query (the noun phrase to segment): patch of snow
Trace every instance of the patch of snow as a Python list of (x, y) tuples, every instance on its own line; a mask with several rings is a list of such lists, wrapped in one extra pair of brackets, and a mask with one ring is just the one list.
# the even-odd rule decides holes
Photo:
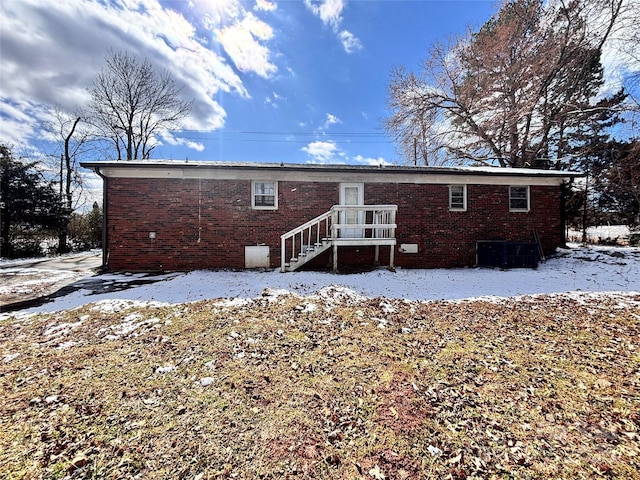
[(12, 354), (5, 354), (3, 357), (3, 361), (4, 363), (8, 363), (14, 360), (20, 356), (20, 353), (14, 353)]
[(167, 303), (151, 301), (139, 301), (124, 299), (114, 299), (97, 301), (90, 309), (101, 313), (110, 314), (119, 313), (129, 309), (143, 307), (160, 307), (167, 306)]
[(325, 305), (325, 310), (330, 310), (336, 306), (344, 304), (346, 305), (358, 303), (366, 299), (366, 297), (357, 293), (356, 291), (343, 285), (329, 285), (322, 288), (311, 298), (319, 298)]
[(295, 306), (295, 310), (301, 313), (311, 313), (317, 310), (319, 306), (313, 303), (306, 302), (301, 305)]
[(79, 252), (71, 252), (64, 254), (59, 254), (51, 257), (29, 258), (22, 258), (14, 259), (0, 258), (0, 266), (7, 266), (20, 264), (27, 263), (31, 263), (35, 261), (48, 260), (62, 258), (79, 258), (92, 257), (96, 256), (101, 255), (102, 251), (99, 249), (91, 249), (91, 250)]
[(130, 335), (137, 336), (135, 332), (143, 327), (156, 326), (162, 321), (159, 318), (153, 317), (146, 319), (139, 313), (132, 313), (123, 318), (121, 323), (98, 329), (97, 336), (107, 333), (102, 337), (106, 340), (116, 340), (122, 337)]
[(200, 379), (200, 385), (204, 387), (208, 386), (214, 383), (215, 380), (214, 377), (205, 377)]
[[(561, 249), (536, 269), (518, 269), (506, 270), (483, 268), (434, 269), (399, 269), (394, 273), (381, 269), (365, 273), (344, 275), (321, 272), (299, 272), (281, 273), (278, 268), (271, 271), (200, 271), (143, 277), (146, 283), (156, 278), (156, 283), (133, 284), (127, 289), (97, 293), (82, 289), (60, 297), (48, 303), (11, 314), (3, 314), (0, 318), (23, 318), (26, 314), (71, 309), (96, 301), (91, 310), (107, 314), (120, 313), (135, 307), (157, 307), (206, 299), (218, 299), (213, 308), (238, 307), (265, 298), (269, 301), (288, 295), (331, 307), (340, 304), (355, 304), (368, 298), (404, 299), (408, 301), (457, 300), (480, 298), (487, 300), (501, 301), (506, 298), (531, 295), (571, 293), (580, 296), (602, 292), (640, 292), (640, 247), (583, 246), (570, 243), (567, 249)], [(126, 283), (138, 279), (138, 275), (114, 274), (94, 276), (94, 281)], [(387, 308), (393, 308), (393, 302), (388, 302)]]
[(234, 298), (228, 298), (217, 301), (214, 305), (214, 310), (215, 308), (226, 309), (231, 309), (247, 305), (253, 303), (253, 299), (241, 298), (238, 297)]
[(388, 327), (391, 323), (390, 321), (386, 319), (377, 318), (373, 318), (371, 319), (377, 322), (377, 328), (382, 329), (384, 329)]
[(55, 325), (49, 325), (43, 334), (45, 337), (60, 336), (68, 335), (71, 331), (80, 326), (84, 323), (84, 320), (80, 319), (76, 322), (70, 323), (63, 323)]
[(427, 448), (428, 452), (433, 456), (438, 456), (443, 454), (443, 450), (442, 450), (439, 448), (432, 445), (429, 445)]
[(173, 365), (168, 364), (168, 365), (163, 366), (161, 367), (157, 367), (155, 370), (156, 373), (164, 374), (172, 372), (176, 370), (176, 367)]
[(269, 288), (265, 288), (262, 293), (261, 296), (266, 299), (272, 301), (276, 301), (279, 297), (284, 296), (290, 295), (294, 294), (288, 289)]
[(390, 302), (383, 301), (380, 304), (380, 306), (383, 312), (388, 313), (393, 313), (397, 311), (398, 310), (389, 303)]
[[(628, 238), (630, 234), (630, 230), (628, 226), (620, 225), (606, 225), (602, 226), (596, 226), (588, 227), (586, 231), (587, 239), (590, 242), (597, 242), (602, 240), (613, 241), (615, 240), (621, 242)], [(576, 242), (581, 241), (583, 232), (578, 230), (569, 230), (568, 235), (568, 239)]]

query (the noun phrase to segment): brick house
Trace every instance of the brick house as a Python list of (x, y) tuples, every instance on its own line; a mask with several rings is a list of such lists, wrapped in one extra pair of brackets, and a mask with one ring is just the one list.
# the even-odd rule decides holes
[(104, 179), (104, 265), (108, 270), (151, 271), (221, 268), (277, 268), (287, 272), (301, 267), (322, 268), (361, 264), (386, 264), (408, 268), (462, 267), (476, 265), (477, 241), (537, 242), (540, 251), (547, 255), (564, 243), (563, 194), (566, 184), (579, 174), (571, 172), (497, 168), (325, 165), (168, 161), (141, 161), (111, 162), (83, 162), (84, 167), (92, 170)]

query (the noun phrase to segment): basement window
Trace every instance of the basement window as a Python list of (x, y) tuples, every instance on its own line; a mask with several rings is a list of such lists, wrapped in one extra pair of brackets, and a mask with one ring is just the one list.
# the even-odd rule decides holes
[(252, 181), (252, 209), (258, 209), (273, 210), (277, 209), (277, 181)]
[(509, 186), (509, 207), (510, 211), (515, 212), (526, 212), (530, 210), (530, 203), (529, 186)]
[(467, 204), (466, 185), (449, 185), (449, 211), (467, 211)]

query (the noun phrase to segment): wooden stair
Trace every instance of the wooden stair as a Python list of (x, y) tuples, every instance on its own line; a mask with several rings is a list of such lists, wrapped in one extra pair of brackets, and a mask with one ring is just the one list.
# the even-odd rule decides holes
[(330, 239), (325, 238), (320, 242), (303, 246), (297, 256), (289, 259), (289, 263), (285, 263), (285, 271), (294, 271), (326, 251), (332, 247), (332, 243)]
[[(385, 245), (391, 247), (390, 260), (390, 267), (393, 268), (393, 249), (396, 243), (395, 232), (396, 205), (361, 205), (353, 206), (335, 205), (328, 211), (281, 236), (281, 272), (290, 272), (296, 270), (331, 248), (333, 249), (333, 270), (337, 271), (337, 250), (339, 246), (375, 246), (377, 262), (379, 247)], [(348, 211), (351, 215), (347, 216)]]

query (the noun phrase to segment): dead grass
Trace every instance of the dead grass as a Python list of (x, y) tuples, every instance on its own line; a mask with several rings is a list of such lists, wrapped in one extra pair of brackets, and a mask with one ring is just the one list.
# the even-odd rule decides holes
[(426, 479), (455, 478), (636, 478), (640, 467), (640, 296), (535, 297), (494, 303), (483, 301), (417, 303), (383, 299), (362, 300), (338, 295), (303, 298), (293, 296), (269, 297), (242, 304), (208, 301), (184, 305), (153, 307), (124, 304), (115, 310), (99, 303), (63, 312), (0, 322), (0, 477), (11, 479), (102, 478), (212, 479), (217, 478)]

